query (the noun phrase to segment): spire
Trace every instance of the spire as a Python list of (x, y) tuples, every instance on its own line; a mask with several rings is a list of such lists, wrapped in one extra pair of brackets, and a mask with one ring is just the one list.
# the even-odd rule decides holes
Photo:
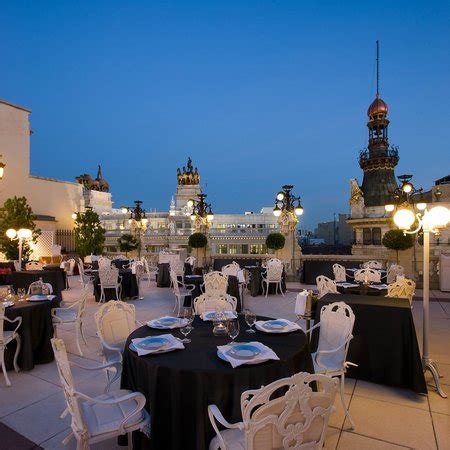
[(377, 39), (376, 44), (376, 98), (379, 98), (379, 42)]
[(97, 178), (95, 179), (100, 180), (102, 180), (103, 179), (101, 165), (98, 165), (98, 167)]

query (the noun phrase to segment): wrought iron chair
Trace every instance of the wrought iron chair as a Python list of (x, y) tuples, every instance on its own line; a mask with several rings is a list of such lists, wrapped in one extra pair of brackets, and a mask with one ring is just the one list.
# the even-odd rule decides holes
[[(8, 376), (5, 364), (4, 357), (5, 350), (7, 345), (16, 339), (16, 348), (13, 361), (13, 364), (15, 372), (19, 372), (20, 369), (17, 362), (19, 353), (21, 348), (21, 338), (19, 334), (18, 335), (18, 330), (22, 323), (22, 317), (17, 317), (14, 319), (10, 319), (5, 316), (5, 306), (0, 303), (0, 361), (1, 367), (5, 380), (7, 386), (12, 386)], [(14, 330), (8, 331), (4, 330), (4, 321), (11, 323), (18, 323)]]
[(218, 309), (226, 311), (231, 311), (235, 312), (237, 305), (237, 299), (229, 294), (213, 295), (203, 294), (198, 297), (193, 302), (195, 314), (202, 314), (207, 311), (214, 311)]
[(394, 264), (392, 264), (389, 268), (387, 274), (387, 281), (386, 279), (387, 284), (395, 283), (394, 282), (398, 280), (397, 279), (398, 276), (404, 276), (404, 267), (400, 265)]
[(181, 306), (184, 302), (185, 297), (190, 296), (192, 300), (192, 292), (195, 288), (195, 285), (188, 285), (179, 280), (178, 276), (174, 270), (170, 270), (170, 277), (173, 291), (176, 299), (174, 308), (173, 312), (177, 311), (177, 315), (180, 316)]
[(334, 281), (339, 282), (346, 282), (346, 271), (345, 267), (337, 263), (336, 263), (332, 265), (334, 276)]
[(268, 296), (269, 289), (271, 284), (275, 284), (275, 292), (276, 294), (279, 288), (280, 293), (284, 296), (284, 293), (282, 289), (282, 285), (283, 265), (281, 262), (273, 262), (267, 265), (266, 271), (261, 274), (262, 278), (262, 284), (263, 292), (265, 289), (265, 296)]
[[(209, 450), (261, 450), (284, 449), (322, 449), (324, 442), (330, 416), (335, 411), (334, 402), (336, 394), (338, 381), (327, 376), (300, 372), (291, 377), (278, 380), (258, 389), (244, 391), (241, 396), (241, 402), (242, 422), (232, 423), (227, 422), (216, 405), (208, 405), (208, 412), (209, 418), (216, 435), (210, 443)], [(220, 431), (217, 422), (222, 426)], [(280, 396), (280, 390), (285, 393)]]
[(358, 270), (354, 273), (354, 277), (355, 281), (360, 282), (366, 282), (381, 283), (381, 272), (378, 270), (370, 268), (365, 268), (363, 269)]
[(415, 291), (416, 284), (412, 279), (402, 278), (388, 285), (388, 292), (386, 297), (397, 298), (405, 298), (409, 300), (410, 305), (412, 305), (413, 298)]
[(325, 295), (329, 293), (335, 294), (339, 294), (339, 291), (337, 289), (336, 282), (327, 277), (323, 275), (319, 275), (321, 276), (316, 277), (316, 282), (318, 289), (319, 293), (318, 298), (322, 298)]
[(362, 264), (362, 268), (378, 269), (382, 269), (383, 267), (382, 263), (378, 261), (374, 260), (371, 260)]
[(119, 274), (119, 269), (114, 266), (110, 265), (109, 267), (99, 267), (99, 274), (101, 294), (100, 298), (100, 302), (106, 301), (106, 297), (105, 292), (106, 289), (114, 289), (116, 295), (116, 299), (120, 300), (121, 296), (122, 286), (121, 284), (122, 278)]

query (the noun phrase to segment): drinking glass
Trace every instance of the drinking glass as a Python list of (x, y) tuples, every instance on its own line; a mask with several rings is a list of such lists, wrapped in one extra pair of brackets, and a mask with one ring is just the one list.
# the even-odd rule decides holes
[(193, 329), (193, 327), (189, 324), (187, 324), (187, 325), (181, 328), (180, 331), (183, 335), (185, 338), (180, 342), (186, 343), (190, 343), (191, 341), (191, 339), (186, 338)]
[(192, 325), (193, 321), (194, 321), (195, 315), (192, 307), (188, 307), (190, 308), (185, 308), (184, 311), (183, 315), (185, 320), (187, 320), (189, 325)]
[(248, 310), (246, 310), (245, 313), (245, 320), (247, 324), (250, 328), (245, 331), (248, 333), (255, 333), (255, 330), (252, 329), (253, 326), (256, 321), (256, 315), (252, 312)]
[(11, 286), (10, 285), (7, 289), (7, 299), (9, 300), (13, 299), (12, 298), (15, 294), (14, 288)]
[(26, 293), (24, 288), (18, 288), (17, 293), (19, 300), (20, 301), (24, 301), (25, 299), (25, 297)]
[(239, 334), (240, 328), (239, 322), (236, 320), (229, 320), (227, 324), (227, 331), (229, 336), (232, 340), (231, 344), (233, 344), (235, 339)]

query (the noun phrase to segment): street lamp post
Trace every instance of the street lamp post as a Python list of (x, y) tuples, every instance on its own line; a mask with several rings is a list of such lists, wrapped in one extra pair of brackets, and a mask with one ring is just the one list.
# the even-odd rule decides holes
[(298, 221), (298, 216), (302, 215), (304, 211), (301, 202), (300, 196), (293, 195), (292, 191), (294, 187), (293, 185), (283, 185), (281, 191), (276, 194), (275, 205), (272, 213), (277, 217), (282, 233), (290, 237), (292, 241), (291, 244), (291, 271), (294, 276), (296, 273), (296, 260), (295, 256), (298, 245), (296, 237), (296, 228)]
[(32, 235), (32, 230), (28, 229), (22, 228), (16, 231), (16, 230), (11, 228), (6, 231), (6, 235), (9, 239), (14, 240), (18, 240), (19, 261), (19, 265), (20, 271), (22, 268), (22, 258), (23, 240), (26, 240), (31, 239)]
[[(444, 398), (448, 398), (440, 386), (440, 377), (437, 365), (429, 356), (428, 338), (429, 330), (429, 272), (430, 232), (438, 236), (441, 228), (445, 228), (450, 221), (450, 210), (444, 206), (434, 206), (429, 209), (421, 197), (422, 189), (416, 189), (411, 182), (412, 175), (403, 175), (398, 177), (401, 183), (393, 193), (394, 203), (385, 205), (385, 210), (389, 213), (393, 213), (393, 220), (396, 226), (406, 234), (415, 234), (423, 231), (423, 344), (422, 363), (424, 371), (429, 370), (433, 376), (437, 392)], [(416, 196), (418, 201), (414, 202), (414, 196)]]
[(128, 221), (132, 230), (138, 238), (138, 257), (140, 258), (141, 254), (142, 240), (142, 236), (145, 232), (148, 226), (148, 220), (146, 216), (146, 211), (141, 206), (143, 202), (139, 200), (134, 201), (135, 205), (134, 207), (127, 207), (125, 206), (121, 208), (122, 213), (126, 214), (129, 213), (130, 215)]
[(195, 230), (206, 233), (209, 229), (212, 223), (214, 216), (212, 209), (212, 205), (206, 202), (205, 200), (208, 195), (201, 193), (197, 195), (199, 200), (191, 199), (187, 202), (187, 206), (192, 209), (190, 217), (194, 224)]

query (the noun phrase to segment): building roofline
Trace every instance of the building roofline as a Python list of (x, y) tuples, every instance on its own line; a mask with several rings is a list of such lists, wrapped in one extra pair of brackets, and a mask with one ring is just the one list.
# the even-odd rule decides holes
[(25, 107), (20, 105), (14, 104), (5, 100), (1, 99), (0, 98), (0, 103), (16, 108), (24, 111), (30, 113), (32, 112), (31, 109)]
[(82, 186), (80, 183), (63, 180), (55, 179), (47, 177), (38, 176), (34, 175), (30, 175), (29, 177), (35, 179), (46, 181), (54, 182), (72, 185), (78, 186)]

